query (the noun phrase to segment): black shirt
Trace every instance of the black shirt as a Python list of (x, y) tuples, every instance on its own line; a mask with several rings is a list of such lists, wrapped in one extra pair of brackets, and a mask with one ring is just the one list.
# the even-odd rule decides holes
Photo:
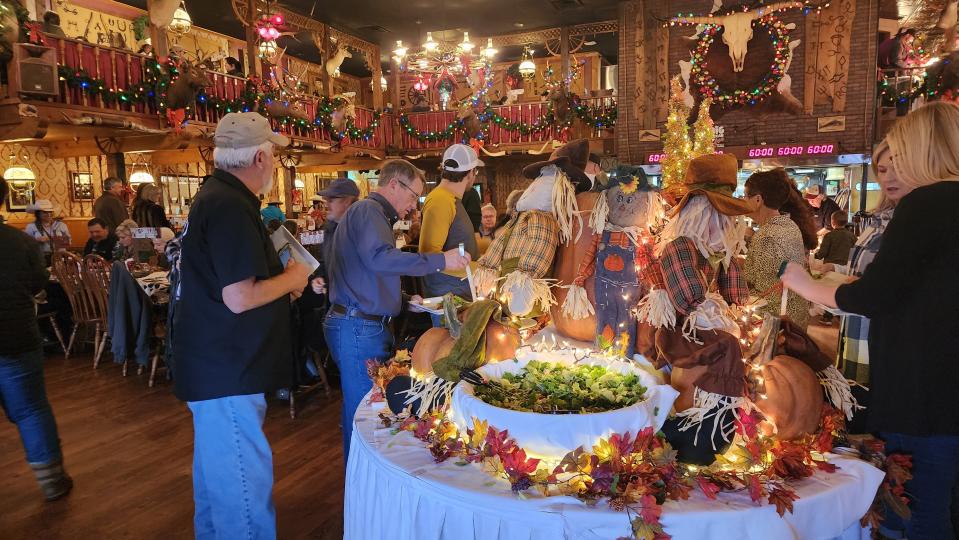
[(112, 261), (115, 248), (119, 239), (111, 232), (102, 240), (97, 242), (92, 239), (88, 239), (83, 251), (84, 256), (91, 254), (91, 253), (99, 255), (108, 261)]
[(11, 356), (29, 352), (40, 348), (41, 340), (35, 312), (34, 295), (42, 290), (49, 278), (38, 243), (22, 231), (9, 226), (0, 224), (0, 252), (5, 253), (0, 259), (0, 337), (0, 356)]
[(959, 215), (959, 181), (947, 181), (916, 189), (901, 200), (883, 235), (881, 249), (858, 281), (837, 288), (836, 299), (839, 309), (869, 317), (870, 406), (866, 411), (869, 430), (895, 432), (918, 436), (941, 435), (959, 435), (959, 410), (954, 397), (959, 384)]
[(235, 176), (216, 168), (212, 176), (208, 176), (193, 202), (181, 242), (179, 288), (177, 292), (174, 326), (175, 394), (183, 401), (198, 401), (230, 396), (264, 393), (289, 386), (292, 380), (292, 351), (289, 295), (284, 295), (271, 303), (237, 314), (232, 313), (223, 302), (222, 291), (224, 287), (250, 278), (265, 279), (282, 273), (283, 268), (260, 217), (258, 199)]
[(814, 221), (817, 227), (817, 230), (825, 229), (830, 231), (833, 230), (831, 222), (831, 216), (834, 212), (842, 210), (834, 200), (829, 197), (825, 197), (821, 203), (819, 209), (810, 205), (814, 217)]

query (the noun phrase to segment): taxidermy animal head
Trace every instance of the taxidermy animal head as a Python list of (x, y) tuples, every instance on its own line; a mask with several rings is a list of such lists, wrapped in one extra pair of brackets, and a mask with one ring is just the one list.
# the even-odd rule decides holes
[(211, 86), (212, 82), (205, 70), (199, 67), (195, 67), (188, 61), (182, 61), (178, 67), (178, 77), (172, 84), (168, 93), (167, 107), (171, 109), (178, 109), (183, 108), (194, 103), (201, 88)]
[(482, 129), (480, 122), (475, 113), (471, 101), (467, 98), (459, 107), (457, 111), (457, 119), (462, 121), (464, 133), (471, 139), (475, 139)]
[(349, 93), (341, 94), (334, 96), (334, 99), (339, 98), (342, 100), (331, 115), (331, 124), (334, 129), (338, 131), (344, 131), (348, 124), (348, 120), (355, 120), (356, 115), (355, 106), (353, 101), (354, 93), (350, 92)]
[(744, 68), (748, 45), (753, 36), (753, 22), (771, 11), (775, 11), (790, 8), (803, 8), (803, 2), (794, 1), (792, 2), (779, 2), (759, 7), (749, 11), (732, 13), (721, 16), (689, 17), (679, 17), (671, 19), (674, 21), (701, 24), (717, 25), (723, 27), (722, 39), (729, 49), (729, 55), (732, 61), (734, 72), (741, 72)]
[(325, 66), (327, 73), (330, 77), (335, 77), (345, 58), (353, 58), (346, 46), (339, 46), (331, 57), (326, 61)]

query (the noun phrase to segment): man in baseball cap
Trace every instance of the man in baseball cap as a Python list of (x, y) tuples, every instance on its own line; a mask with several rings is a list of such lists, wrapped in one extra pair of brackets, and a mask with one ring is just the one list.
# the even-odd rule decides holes
[(336, 179), (325, 189), (317, 193), (327, 205), (326, 219), (321, 228), (324, 233), (324, 240), (321, 246), (321, 265), (312, 281), (313, 291), (318, 294), (325, 292), (329, 285), (328, 277), (330, 265), (333, 257), (332, 253), (333, 239), (336, 229), (349, 207), (358, 200), (360, 193), (358, 186), (352, 179), (340, 177)]
[[(464, 194), (470, 191), (476, 177), (478, 168), (485, 164), (478, 158), (473, 148), (463, 144), (453, 144), (445, 150), (440, 166), (441, 180), (439, 185), (429, 193), (425, 200), (419, 242), (419, 254), (439, 253), (457, 248), (461, 243), (474, 261), (479, 256), (474, 226), (464, 204)], [(428, 296), (442, 296), (449, 292), (467, 299), (471, 298), (464, 271), (450, 271), (424, 276), (425, 290)]]
[(276, 520), (272, 499), (273, 477), (272, 451), (262, 429), (266, 411), (265, 393), (292, 386), (290, 299), (303, 293), (311, 269), (292, 260), (284, 269), (261, 220), (259, 194), (271, 192), (275, 169), (274, 147), (289, 145), (289, 138), (273, 132), (267, 119), (256, 113), (230, 113), (221, 119), (215, 131), (213, 159), (215, 168), (194, 199), (182, 238), (179, 284), (173, 293), (170, 309), (174, 314), (172, 340), (176, 362), (175, 395), (187, 403), (193, 415), (194, 433), (193, 481), (195, 504), (195, 533), (198, 538), (276, 538)]

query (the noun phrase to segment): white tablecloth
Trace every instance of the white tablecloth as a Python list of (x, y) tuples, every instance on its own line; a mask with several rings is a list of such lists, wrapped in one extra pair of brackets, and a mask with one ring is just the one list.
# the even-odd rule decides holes
[[(492, 478), (476, 465), (456, 466), (453, 459), (436, 465), (425, 445), (407, 432), (393, 435), (376, 418), (383, 405), (363, 402), (356, 414), (347, 469), (344, 523), (346, 539), (437, 540), (614, 539), (631, 533), (626, 512), (614, 512), (602, 502), (592, 508), (571, 497), (540, 497), (532, 495), (524, 501), (511, 493), (508, 482)], [(831, 461), (841, 468), (834, 474), (819, 473), (794, 485), (801, 498), (794, 503), (794, 512), (780, 519), (772, 505), (754, 506), (747, 493), (723, 493), (717, 501), (709, 501), (696, 489), (688, 501), (665, 503), (662, 523), (674, 539), (844, 539), (869, 538), (857, 522), (867, 510), (884, 474), (860, 460), (832, 456)]]

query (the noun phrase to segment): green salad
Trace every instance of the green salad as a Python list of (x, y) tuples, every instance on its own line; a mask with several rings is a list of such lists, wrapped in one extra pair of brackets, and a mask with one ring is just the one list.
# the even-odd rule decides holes
[(598, 413), (626, 407), (643, 400), (646, 391), (637, 375), (632, 373), (624, 375), (599, 366), (568, 366), (538, 361), (530, 361), (519, 373), (505, 373), (503, 378), (475, 388), (475, 395), (490, 405), (518, 411), (542, 413)]

